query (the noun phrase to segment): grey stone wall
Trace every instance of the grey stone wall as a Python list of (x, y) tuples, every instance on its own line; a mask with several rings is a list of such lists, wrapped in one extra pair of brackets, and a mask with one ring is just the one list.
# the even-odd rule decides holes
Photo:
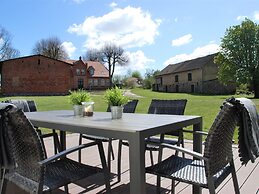
[(202, 93), (205, 94), (234, 94), (236, 90), (236, 85), (234, 84), (228, 84), (227, 86), (222, 84), (216, 79), (217, 80), (204, 81), (202, 84)]

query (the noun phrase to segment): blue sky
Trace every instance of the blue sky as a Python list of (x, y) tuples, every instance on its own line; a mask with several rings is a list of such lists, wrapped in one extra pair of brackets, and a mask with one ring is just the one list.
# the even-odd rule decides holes
[(117, 74), (125, 74), (129, 69), (133, 71), (137, 70), (144, 74), (147, 69), (156, 69), (161, 70), (167, 65), (202, 56), (217, 52), (220, 44), (220, 41), (228, 27), (239, 24), (243, 21), (245, 17), (259, 23), (259, 0), (116, 0), (5, 0), (1, 0), (0, 25), (11, 33), (13, 46), (20, 51), (21, 56), (26, 56), (31, 54), (32, 49), (37, 41), (54, 36), (58, 37), (63, 43), (69, 54), (71, 59), (77, 59), (86, 52), (88, 48), (99, 48), (107, 41), (116, 43), (124, 48), (130, 58), (130, 65), (126, 68), (116, 68)]

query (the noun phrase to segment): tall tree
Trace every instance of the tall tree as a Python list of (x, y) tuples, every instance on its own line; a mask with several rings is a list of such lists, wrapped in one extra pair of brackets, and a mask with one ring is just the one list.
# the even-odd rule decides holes
[(84, 58), (82, 59), (92, 61), (97, 61), (101, 60), (99, 50), (95, 49), (92, 48), (92, 49), (87, 50), (86, 54), (82, 57)]
[(89, 60), (93, 59), (94, 61), (99, 60), (106, 64), (108, 67), (109, 73), (110, 87), (114, 86), (113, 85), (112, 80), (115, 69), (116, 66), (118, 65), (122, 66), (127, 65), (129, 61), (129, 57), (128, 56), (125, 52), (123, 48), (112, 43), (105, 43), (105, 44), (102, 48), (98, 50), (90, 49), (86, 56), (88, 56), (88, 60)]
[(14, 58), (20, 55), (18, 50), (13, 48), (11, 42), (11, 36), (4, 28), (0, 26), (0, 61), (9, 59)]
[(35, 54), (39, 54), (52, 58), (61, 60), (64, 59), (68, 59), (68, 55), (65, 49), (62, 45), (62, 43), (59, 38), (55, 37), (49, 37), (51, 38), (43, 39), (42, 39), (36, 43), (33, 49), (32, 53)]
[(158, 73), (159, 74), (160, 71), (159, 70), (147, 69), (145, 75), (144, 74), (143, 87), (145, 89), (151, 89), (152, 87), (152, 83), (153, 85), (155, 81), (155, 77)]
[(112, 43), (106, 43), (102, 48), (100, 51), (101, 58), (103, 62), (107, 64), (108, 66), (109, 74), (110, 86), (111, 88), (113, 84), (112, 81), (113, 75), (115, 70), (115, 66), (118, 65), (123, 66), (128, 64), (129, 60), (128, 56), (126, 55), (124, 50), (123, 48)]
[(224, 83), (228, 83), (230, 81), (234, 81), (239, 84), (244, 83), (248, 83), (253, 89), (255, 94), (255, 98), (259, 98), (259, 25), (248, 19), (246, 19), (239, 25), (233, 26), (227, 29), (225, 34), (221, 41), (220, 51), (215, 60), (216, 63), (219, 64), (219, 71), (218, 76), (220, 80)]
[(133, 77), (137, 78), (138, 80), (142, 80), (142, 77), (140, 72), (136, 70), (137, 71), (133, 71), (131, 75)]

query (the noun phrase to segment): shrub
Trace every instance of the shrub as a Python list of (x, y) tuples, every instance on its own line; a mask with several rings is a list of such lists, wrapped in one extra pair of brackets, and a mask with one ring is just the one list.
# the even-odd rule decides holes
[(76, 105), (82, 105), (82, 102), (88, 102), (92, 100), (90, 94), (84, 90), (80, 90), (82, 89), (76, 91), (72, 91), (72, 93), (70, 90), (70, 95), (69, 97), (71, 104)]
[(122, 90), (117, 87), (109, 89), (107, 89), (105, 93), (104, 97), (107, 102), (109, 106), (121, 106), (125, 105), (128, 101), (129, 100), (128, 97), (124, 96)]

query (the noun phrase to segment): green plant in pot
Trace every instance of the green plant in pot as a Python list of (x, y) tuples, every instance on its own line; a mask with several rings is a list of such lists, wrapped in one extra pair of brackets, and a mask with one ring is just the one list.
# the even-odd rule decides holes
[(71, 104), (73, 105), (74, 113), (75, 116), (83, 116), (83, 104), (86, 102), (91, 102), (92, 100), (90, 94), (86, 91), (82, 89), (75, 91), (70, 91), (69, 99)]
[(112, 116), (112, 119), (118, 119), (122, 117), (123, 110), (123, 106), (129, 101), (129, 98), (123, 95), (123, 91), (117, 87), (109, 89), (107, 89), (105, 93), (104, 97), (110, 107)]

